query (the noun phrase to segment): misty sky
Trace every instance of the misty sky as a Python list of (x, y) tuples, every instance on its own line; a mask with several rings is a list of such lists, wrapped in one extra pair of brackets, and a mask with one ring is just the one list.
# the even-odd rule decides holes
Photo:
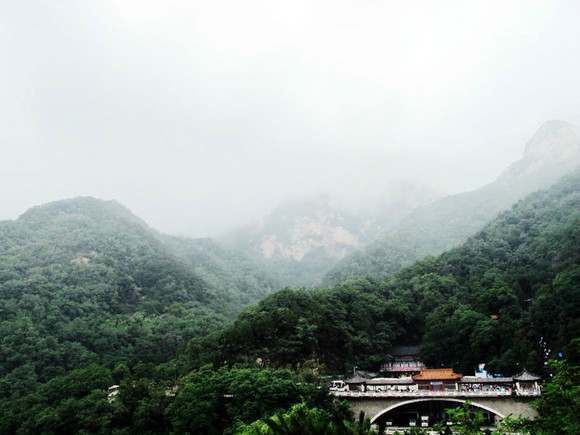
[(382, 1), (360, 0), (255, 1), (47, 0), (0, 0), (0, 219), (14, 219), (32, 205), (82, 195), (118, 200), (155, 228), (167, 233), (207, 236), (260, 217), (284, 200), (323, 192), (348, 200), (379, 199), (392, 183), (410, 180), (446, 194), (474, 189), (494, 180), (505, 167), (520, 158), (526, 143), (545, 120), (562, 119), (580, 125), (580, 1)]

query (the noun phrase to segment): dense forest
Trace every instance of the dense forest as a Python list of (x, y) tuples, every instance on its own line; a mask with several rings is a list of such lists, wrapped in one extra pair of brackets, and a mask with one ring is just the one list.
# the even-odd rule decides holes
[(185, 240), (158, 234), (116, 202), (83, 197), (32, 208), (17, 220), (0, 222), (0, 332), (2, 351), (0, 358), (0, 377), (6, 385), (11, 385), (24, 374), (43, 382), (74, 369), (93, 363), (112, 365), (120, 361), (132, 364), (142, 361), (160, 363), (175, 357), (177, 350), (190, 338), (206, 334), (227, 322), (239, 308), (264, 296), (277, 287), (277, 282), (241, 253), (207, 240)]
[[(282, 289), (243, 309), (230, 323), (237, 306), (267, 294), (276, 282), (246, 258), (206, 241), (189, 242), (156, 234), (117, 204), (84, 198), (31, 209), (15, 222), (2, 222), (0, 265), (2, 362), (0, 433), (267, 433), (272, 427), (298, 419), (314, 425), (327, 420), (341, 433), (369, 433), (371, 428), (349, 426), (354, 417), (340, 403), (334, 403), (321, 383), (321, 376), (351, 374), (353, 366), (375, 371), (395, 344), (419, 344), (424, 361), (431, 367), (450, 367), (468, 374), (481, 362), (492, 372), (511, 376), (524, 368), (544, 375), (549, 367), (557, 374), (537, 406), (541, 413), (535, 428), (544, 432), (568, 419), (567, 428), (579, 427), (575, 410), (580, 354), (576, 340), (580, 335), (580, 172), (575, 172), (549, 189), (532, 194), (512, 207), (460, 246), (437, 256), (427, 257), (384, 278), (358, 278), (324, 289)], [(119, 395), (113, 400), (107, 400), (107, 387), (119, 383)], [(547, 367), (548, 359), (566, 359)], [(230, 268), (237, 278), (226, 273)]]

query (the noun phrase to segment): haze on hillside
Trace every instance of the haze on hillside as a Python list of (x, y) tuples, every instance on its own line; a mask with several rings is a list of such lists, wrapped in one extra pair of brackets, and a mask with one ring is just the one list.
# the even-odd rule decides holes
[(473, 190), (494, 180), (510, 163), (520, 159), (527, 141), (546, 120), (560, 119), (580, 125), (580, 48), (580, 3), (575, 1), (399, 2), (318, 1), (271, 2), (266, 0), (195, 2), (136, 0), (90, 2), (26, 0), (0, 3), (0, 219), (14, 219), (32, 205), (82, 195), (118, 200), (155, 228), (174, 235), (209, 236), (262, 217), (282, 201), (325, 193), (352, 207), (378, 202), (408, 183), (442, 194)]

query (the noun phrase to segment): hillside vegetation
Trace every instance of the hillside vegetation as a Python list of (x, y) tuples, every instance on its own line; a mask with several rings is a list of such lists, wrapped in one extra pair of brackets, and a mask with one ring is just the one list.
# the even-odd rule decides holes
[[(579, 170), (547, 190), (536, 192), (513, 206), (462, 245), (437, 256), (427, 257), (383, 278), (359, 278), (320, 290), (283, 289), (242, 310), (230, 324), (224, 318), (233, 314), (232, 303), (268, 291), (258, 286), (240, 296), (231, 292), (233, 283), (256, 283), (268, 275), (256, 274), (256, 280), (224, 278), (231, 262), (242, 275), (253, 268), (248, 260), (239, 262), (206, 241), (166, 240), (116, 204), (87, 199), (62, 202), (34, 209), (15, 222), (2, 222), (2, 363), (0, 432), (5, 433), (254, 433), (272, 423), (297, 420), (317, 426), (323, 421), (351, 431), (353, 416), (341, 404), (333, 402), (326, 389), (318, 384), (321, 375), (351, 374), (354, 367), (376, 371), (394, 345), (419, 343), (424, 361), (432, 367), (450, 367), (467, 375), (482, 361), (490, 372), (511, 375), (526, 369), (546, 376), (547, 360), (561, 355), (568, 360), (553, 364), (556, 374), (538, 403), (540, 414), (533, 433), (554, 433), (553, 428), (579, 428), (576, 397), (580, 351), (577, 345), (580, 334), (580, 174)], [(119, 395), (109, 401), (106, 388), (119, 383)], [(192, 338), (184, 348), (178, 346), (189, 334)], [(192, 272), (193, 264), (204, 279)]]
[(327, 369), (347, 371), (355, 365), (375, 371), (394, 343), (420, 342), (424, 360), (432, 366), (451, 366), (468, 374), (482, 361), (495, 373), (517, 373), (524, 366), (531, 370), (541, 371), (546, 357), (558, 352), (569, 354), (568, 343), (580, 333), (580, 173), (576, 172), (548, 190), (535, 193), (505, 212), (461, 246), (436, 257), (428, 257), (384, 279), (360, 278), (322, 290), (284, 290), (273, 294), (241, 313), (231, 327), (209, 336), (193, 340), (188, 347), (188, 359), (201, 364), (208, 361), (262, 361), (275, 367), (308, 363), (325, 365)]
[[(15, 221), (0, 222), (0, 377), (6, 387), (24, 375), (35, 381), (44, 381), (90, 363), (100, 363), (112, 366), (119, 361), (160, 363), (174, 357), (178, 348), (190, 338), (206, 334), (223, 325), (243, 305), (261, 298), (275, 287), (276, 283), (242, 254), (209, 241), (182, 240), (162, 235), (154, 231), (118, 203), (87, 198), (77, 198), (32, 208)], [(10, 392), (0, 390), (0, 395), (6, 396)]]

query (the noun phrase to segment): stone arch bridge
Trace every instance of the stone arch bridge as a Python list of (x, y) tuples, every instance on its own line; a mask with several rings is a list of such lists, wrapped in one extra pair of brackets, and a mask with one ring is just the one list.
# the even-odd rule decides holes
[(407, 418), (414, 415), (418, 419), (423, 413), (432, 414), (432, 419), (441, 418), (441, 410), (445, 408), (454, 408), (469, 400), (473, 408), (481, 410), (488, 415), (491, 422), (499, 420), (511, 415), (512, 418), (522, 417), (533, 418), (537, 415), (536, 411), (531, 407), (530, 402), (538, 397), (539, 393), (525, 393), (513, 394), (506, 392), (368, 392), (334, 391), (334, 396), (341, 400), (347, 400), (355, 415), (364, 410), (366, 416), (370, 418), (373, 424), (382, 418), (386, 419), (395, 416), (406, 414)]

